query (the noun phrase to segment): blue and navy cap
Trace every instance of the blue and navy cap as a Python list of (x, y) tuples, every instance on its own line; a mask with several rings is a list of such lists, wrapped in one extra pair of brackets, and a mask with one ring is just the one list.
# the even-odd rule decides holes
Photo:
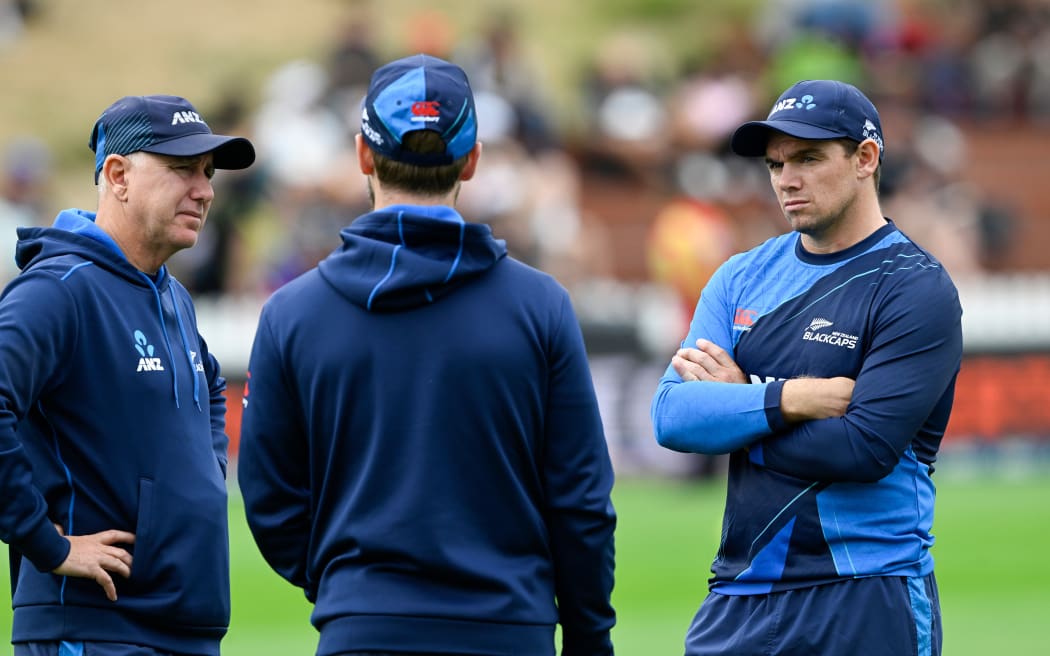
[(214, 154), (214, 167), (220, 169), (245, 169), (255, 161), (254, 147), (247, 138), (214, 134), (189, 101), (181, 97), (166, 95), (125, 96), (108, 107), (96, 121), (88, 144), (95, 154), (95, 180), (96, 184), (106, 157), (112, 154), (125, 155), (139, 151), (172, 156), (195, 156), (210, 152)]
[(855, 87), (844, 82), (829, 80), (807, 80), (796, 83), (781, 94), (765, 121), (751, 121), (740, 126), (731, 137), (731, 148), (736, 154), (748, 157), (764, 156), (771, 129), (797, 138), (817, 140), (847, 138), (860, 142), (871, 139), (877, 143), (881, 162), (884, 148), (883, 134), (878, 113), (871, 101)]
[[(391, 159), (419, 166), (436, 166), (449, 164), (470, 152), (477, 140), (477, 122), (473, 94), (466, 74), (460, 67), (438, 58), (422, 54), (418, 54), (392, 62), (381, 67), (374, 73), (363, 105), (361, 131), (364, 139), (372, 151)], [(419, 130), (430, 130), (440, 134), (446, 145), (445, 153), (423, 155), (402, 149), (402, 141), (406, 134)]]

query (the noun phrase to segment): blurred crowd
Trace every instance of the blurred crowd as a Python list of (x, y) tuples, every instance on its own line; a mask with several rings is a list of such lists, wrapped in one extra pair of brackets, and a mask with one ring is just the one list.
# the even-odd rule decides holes
[[(882, 191), (885, 212), (957, 274), (998, 268), (1014, 236), (1015, 208), (984, 195), (960, 178), (968, 156), (963, 122), (1010, 121), (1050, 127), (1050, 5), (1040, 0), (992, 0), (961, 3), (912, 0), (770, 0), (750, 18), (727, 22), (687, 56), (675, 55), (667, 44), (627, 30), (608, 35), (578, 79), (582, 121), (575, 128), (557, 117), (543, 70), (529, 52), (514, 14), (495, 11), (479, 33), (459, 36), (446, 15), (424, 11), (406, 22), (401, 53), (378, 46), (364, 16), (349, 17), (322, 59), (290, 61), (271, 73), (260, 94), (232, 88), (215, 106), (201, 106), (214, 131), (250, 135), (260, 152), (257, 165), (243, 172), (226, 172), (216, 178), (218, 198), (197, 248), (182, 252), (169, 263), (178, 278), (197, 295), (264, 295), (308, 269), (339, 244), (338, 230), (367, 209), (368, 198), (352, 151), (363, 95), (371, 71), (386, 59), (410, 52), (426, 52), (456, 61), (466, 69), (475, 88), (484, 158), (477, 178), (462, 189), (460, 211), (470, 220), (490, 224), (516, 256), (556, 275), (572, 290), (603, 281), (652, 281), (670, 288), (688, 308), (706, 277), (726, 256), (785, 229), (761, 165), (729, 155), (727, 138), (741, 121), (763, 117), (778, 92), (800, 78), (829, 77), (850, 81), (868, 92), (882, 113), (888, 140)], [(46, 147), (29, 137), (4, 145), (0, 186), (0, 251), (12, 252), (15, 225), (50, 224), (55, 210), (47, 196), (51, 165)], [(0, 1), (0, 34), (8, 34), (32, 3)], [(0, 277), (15, 274), (7, 256)]]
[[(469, 221), (488, 223), (515, 256), (554, 275), (571, 290), (584, 330), (607, 434), (617, 468), (709, 474), (719, 461), (661, 450), (649, 436), (648, 400), (708, 276), (727, 257), (786, 229), (762, 164), (731, 155), (727, 140), (740, 122), (764, 117), (779, 92), (801, 78), (836, 78), (854, 83), (874, 99), (888, 139), (881, 190), (884, 212), (942, 261), (954, 277), (1010, 269), (1009, 254), (1018, 241), (1019, 218), (1038, 221), (1048, 216), (1020, 216), (1008, 193), (993, 196), (963, 175), (978, 157), (967, 141), (984, 125), (1015, 125), (1050, 138), (1050, 4), (1044, 0), (765, 0), (750, 17), (711, 24), (693, 49), (676, 48), (643, 30), (623, 29), (607, 34), (574, 79), (578, 120), (566, 119), (531, 39), (512, 12), (494, 11), (478, 33), (458, 34), (448, 15), (426, 10), (405, 21), (402, 45), (378, 44), (368, 15), (350, 15), (320, 59), (288, 61), (270, 73), (262, 89), (227, 88), (216, 103), (197, 102), (215, 132), (251, 136), (258, 150), (257, 164), (244, 171), (224, 171), (215, 178), (217, 198), (197, 247), (178, 253), (168, 265), (204, 306), (249, 307), (309, 268), (339, 245), (339, 230), (369, 208), (366, 187), (357, 169), (352, 140), (360, 125), (360, 104), (371, 73), (379, 64), (404, 54), (424, 52), (455, 61), (467, 70), (476, 94), (483, 159), (476, 178), (463, 187), (458, 208)], [(58, 209), (51, 187), (55, 159), (41, 139), (28, 135), (0, 145), (0, 252), (13, 254), (16, 225), (49, 225)], [(0, 50), (31, 28), (37, 2), (0, 0)], [(17, 274), (11, 255), (0, 258), (0, 283)]]

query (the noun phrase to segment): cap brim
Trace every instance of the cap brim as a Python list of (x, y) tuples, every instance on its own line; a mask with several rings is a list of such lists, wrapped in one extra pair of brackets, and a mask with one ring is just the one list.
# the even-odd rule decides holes
[(218, 169), (243, 169), (249, 167), (255, 160), (255, 149), (247, 138), (201, 133), (183, 136), (146, 147), (143, 151), (165, 155), (183, 157), (191, 157), (210, 152), (214, 155), (213, 165)]
[(746, 157), (760, 157), (765, 156), (771, 130), (797, 138), (818, 140), (840, 138), (846, 135), (828, 129), (797, 121), (779, 120), (754, 121), (743, 124), (734, 133), (731, 139), (731, 149), (738, 155)]

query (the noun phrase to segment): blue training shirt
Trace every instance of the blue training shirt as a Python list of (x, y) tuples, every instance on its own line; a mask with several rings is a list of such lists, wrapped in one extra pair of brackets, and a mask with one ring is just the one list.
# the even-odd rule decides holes
[[(856, 577), (887, 575), (922, 576), (933, 570), (931, 533), (935, 492), (930, 476), (949, 416), (962, 351), (961, 310), (956, 289), (941, 264), (889, 223), (861, 242), (839, 253), (816, 255), (803, 250), (798, 233), (784, 234), (727, 261), (713, 276), (701, 294), (684, 347), (703, 337), (727, 350), (751, 381), (748, 385), (695, 381), (684, 383), (671, 366), (661, 379), (652, 404), (652, 419), (658, 443), (673, 450), (711, 454), (731, 453), (721, 546), (712, 567), (711, 590), (725, 594), (756, 594), (811, 586)], [(788, 424), (780, 411), (780, 391), (787, 378), (841, 376), (857, 381), (848, 410), (842, 417)]]

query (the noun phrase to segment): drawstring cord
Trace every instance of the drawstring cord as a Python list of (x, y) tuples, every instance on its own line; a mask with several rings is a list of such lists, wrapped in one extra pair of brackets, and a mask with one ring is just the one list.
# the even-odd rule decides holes
[(176, 407), (181, 408), (178, 393), (177, 368), (175, 366), (174, 356), (171, 348), (170, 341), (165, 324), (160, 293), (153, 281), (147, 274), (140, 272), (144, 279), (146, 279), (155, 297), (162, 334), (167, 352), (172, 371), (173, 389)]
[[(193, 398), (198, 411), (202, 411), (199, 395), (200, 383), (192, 353), (189, 347), (189, 343), (183, 322), (178, 308), (178, 304), (173, 288), (169, 286), (169, 294), (171, 298), (174, 313), (183, 347), (184, 354), (189, 364), (189, 368), (193, 381)], [(176, 407), (181, 408), (178, 389), (177, 369), (164, 318), (161, 295), (154, 282), (147, 274), (139, 272), (145, 278), (154, 294), (162, 333), (172, 371), (173, 391)]]

